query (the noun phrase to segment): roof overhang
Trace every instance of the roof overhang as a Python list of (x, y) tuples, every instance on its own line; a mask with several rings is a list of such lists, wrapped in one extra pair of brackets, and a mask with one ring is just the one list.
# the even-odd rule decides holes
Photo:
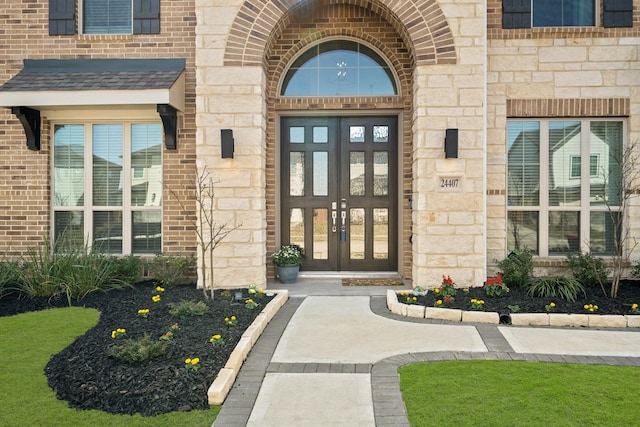
[(0, 87), (0, 106), (10, 108), (23, 125), (27, 139), (28, 149), (36, 150), (40, 149), (40, 113), (46, 114), (50, 112), (55, 114), (61, 111), (82, 109), (98, 111), (126, 106), (148, 110), (152, 108), (160, 115), (165, 131), (165, 144), (168, 149), (175, 149), (177, 136), (177, 112), (185, 109), (185, 59), (72, 59), (70, 60), (25, 60), (23, 69), (11, 79)]
[(166, 104), (170, 105), (179, 111), (184, 111), (184, 75), (183, 73), (172, 87), (164, 89), (142, 90), (129, 89), (121, 90), (106, 90), (58, 91), (36, 91), (0, 92), (0, 106), (10, 108), (16, 106), (23, 106), (39, 110), (43, 112), (52, 109), (59, 110), (63, 107), (80, 107), (92, 106), (98, 108), (106, 106), (129, 105), (143, 105)]

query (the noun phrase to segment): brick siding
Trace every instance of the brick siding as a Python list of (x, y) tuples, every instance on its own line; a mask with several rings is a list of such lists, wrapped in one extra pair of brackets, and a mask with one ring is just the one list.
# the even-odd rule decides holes
[[(184, 201), (193, 201), (195, 165), (195, 0), (177, 2), (162, 0), (161, 5), (161, 33), (154, 35), (93, 35), (49, 36), (48, 31), (48, 2), (44, 0), (25, 2), (0, 0), (0, 20), (2, 27), (0, 34), (0, 83), (4, 83), (21, 70), (23, 59), (118, 58), (186, 58), (186, 81), (185, 110), (179, 117), (178, 151), (163, 151), (163, 181), (164, 185), (163, 204), (163, 245), (166, 253), (194, 254), (196, 242), (194, 224), (195, 203), (186, 202), (190, 212), (184, 213), (174, 194)], [(13, 257), (23, 254), (27, 249), (40, 243), (51, 234), (51, 155), (50, 122), (43, 116), (42, 139), (42, 150), (37, 152), (27, 150), (23, 128), (9, 109), (0, 109), (0, 213), (0, 255)]]

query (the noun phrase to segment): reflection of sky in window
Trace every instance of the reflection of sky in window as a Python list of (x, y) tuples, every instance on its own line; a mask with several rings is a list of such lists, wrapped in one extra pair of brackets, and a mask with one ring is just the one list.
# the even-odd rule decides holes
[(507, 137), (508, 141), (508, 150), (510, 150), (515, 141), (524, 133), (533, 132), (539, 132), (539, 122), (532, 121), (530, 122), (509, 122), (508, 125)]
[(132, 140), (131, 142), (132, 146), (131, 152), (134, 153), (151, 148), (155, 148), (161, 144), (162, 135), (160, 129), (160, 124), (135, 124), (131, 126)]
[(533, 3), (533, 27), (539, 27), (594, 26), (595, 6), (594, 0), (535, 0)]
[[(288, 72), (283, 87), (283, 96), (335, 96), (358, 95), (368, 96), (381, 95), (395, 95), (396, 91), (391, 72), (382, 59), (378, 57), (374, 58), (369, 55), (377, 55), (369, 49), (352, 42), (330, 42), (313, 48), (305, 53), (291, 68)], [(368, 54), (362, 53), (364, 49)]]
[(122, 126), (114, 124), (112, 125), (93, 125), (93, 155), (101, 158), (118, 165), (122, 166), (122, 147), (123, 143)]

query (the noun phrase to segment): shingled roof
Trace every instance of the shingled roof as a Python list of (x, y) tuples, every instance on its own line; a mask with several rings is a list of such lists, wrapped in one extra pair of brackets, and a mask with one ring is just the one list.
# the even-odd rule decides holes
[(67, 91), (90, 90), (132, 90), (165, 89), (170, 88), (176, 81), (185, 68), (185, 59), (79, 59), (57, 60), (47, 59), (45, 60), (24, 60), (24, 67), (20, 72), (0, 87), (0, 91)]

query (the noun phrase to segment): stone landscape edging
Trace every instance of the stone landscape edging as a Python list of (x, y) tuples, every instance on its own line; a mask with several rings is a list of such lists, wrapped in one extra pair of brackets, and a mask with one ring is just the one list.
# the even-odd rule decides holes
[(209, 388), (207, 394), (209, 405), (222, 405), (233, 384), (243, 363), (254, 345), (267, 325), (279, 310), (288, 300), (288, 290), (274, 290), (275, 296), (266, 306), (245, 331), (236, 345), (225, 365), (220, 371)]
[[(541, 313), (509, 313), (510, 324), (521, 326), (561, 326), (582, 327), (635, 328), (640, 327), (640, 315), (609, 315), (587, 314)], [(405, 316), (458, 322), (477, 323), (500, 324), (500, 314), (496, 312), (472, 311), (467, 311), (456, 309), (429, 307), (411, 304), (405, 304), (398, 301), (398, 291), (387, 290), (387, 307), (392, 313)]]

